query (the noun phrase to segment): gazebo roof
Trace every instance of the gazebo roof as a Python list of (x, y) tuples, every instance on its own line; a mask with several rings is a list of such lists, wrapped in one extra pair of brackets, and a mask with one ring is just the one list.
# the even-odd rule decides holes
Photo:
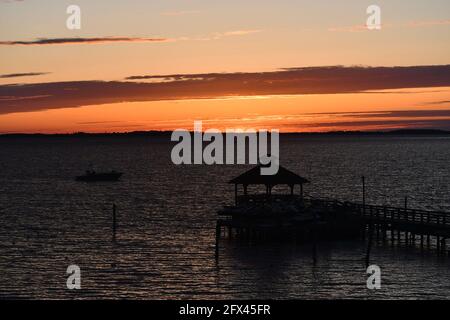
[(268, 185), (273, 185), (284, 184), (288, 185), (303, 184), (311, 182), (304, 178), (281, 166), (280, 165), (277, 174), (273, 175), (261, 175), (261, 170), (260, 170), (263, 165), (257, 165), (257, 166), (229, 181), (229, 183), (234, 184), (253, 185), (257, 184)]

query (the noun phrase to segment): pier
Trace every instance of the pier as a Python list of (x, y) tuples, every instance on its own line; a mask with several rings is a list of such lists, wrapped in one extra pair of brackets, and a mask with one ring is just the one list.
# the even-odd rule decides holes
[(446, 241), (450, 236), (450, 213), (435, 211), (429, 211), (423, 210), (358, 204), (354, 203), (342, 203), (343, 209), (356, 215), (363, 218), (367, 227), (364, 231), (363, 236), (366, 234), (369, 226), (373, 226), (373, 232), (376, 233), (376, 239), (380, 239), (387, 240), (389, 232), (391, 242), (403, 240), (405, 244), (411, 244), (420, 243), (421, 249), (425, 245), (429, 248), (433, 238), (438, 253), (443, 253), (447, 252)]
[[(365, 193), (363, 203), (347, 202), (309, 197), (303, 194), (303, 185), (309, 181), (282, 167), (277, 175), (271, 176), (262, 176), (258, 174), (260, 165), (230, 181), (235, 187), (235, 206), (227, 206), (217, 212), (219, 216), (216, 227), (216, 257), (218, 254), (220, 238), (225, 234), (229, 237), (249, 241), (271, 241), (278, 240), (302, 242), (310, 242), (315, 246), (316, 241), (331, 240), (354, 239), (366, 240), (368, 244), (367, 253), (367, 260), (370, 254), (370, 249), (373, 241), (380, 241), (384, 243), (420, 246), (421, 250), (432, 250), (441, 255), (450, 253), (447, 247), (447, 241), (450, 237), (450, 213), (444, 212), (422, 210), (404, 207), (402, 208), (365, 204)], [(248, 194), (248, 186), (253, 185), (265, 185), (265, 194)], [(290, 191), (285, 194), (272, 194), (273, 187), (281, 184), (287, 185)], [(238, 190), (242, 184), (243, 195), (239, 195)], [(300, 190), (296, 193), (295, 188), (298, 184)]]

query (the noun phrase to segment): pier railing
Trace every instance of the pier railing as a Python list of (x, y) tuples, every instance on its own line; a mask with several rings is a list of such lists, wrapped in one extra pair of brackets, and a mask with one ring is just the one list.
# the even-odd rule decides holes
[(412, 223), (423, 224), (450, 225), (450, 214), (445, 212), (420, 210), (418, 209), (412, 209), (389, 207), (369, 205), (356, 204), (352, 204), (352, 206), (357, 208), (360, 214), (371, 219), (379, 220), (407, 222)]
[(248, 205), (262, 203), (274, 203), (281, 202), (285, 203), (292, 202), (300, 202), (307, 206), (318, 206), (332, 210), (340, 209), (344, 212), (357, 215), (371, 221), (384, 222), (388, 223), (390, 222), (416, 224), (420, 225), (441, 226), (450, 227), (450, 213), (439, 211), (432, 211), (408, 208), (403, 208), (387, 206), (363, 204), (350, 202), (345, 202), (331, 199), (321, 198), (317, 198), (309, 196), (302, 197), (297, 195), (270, 195), (260, 194), (258, 195), (243, 195), (238, 197), (238, 203)]
[(365, 205), (357, 203), (344, 202), (333, 200), (308, 198), (308, 199), (304, 200), (312, 204), (314, 203), (323, 205), (332, 208), (340, 208), (350, 213), (352, 212), (372, 221), (389, 222), (400, 222), (424, 225), (431, 225), (450, 226), (450, 213), (438, 211), (430, 211), (426, 210), (402, 208), (386, 206), (372, 205)]
[[(239, 197), (238, 205), (228, 207), (218, 213), (223, 217), (217, 222), (216, 231), (216, 244), (220, 236), (220, 230), (224, 226), (229, 228), (230, 237), (234, 228), (252, 229), (253, 218), (257, 218), (261, 213), (264, 218), (265, 205), (279, 207), (277, 203), (287, 204), (286, 211), (296, 207), (299, 212), (313, 213), (313, 218), (318, 213), (326, 217), (330, 214), (337, 219), (341, 214), (345, 223), (355, 217), (363, 239), (368, 239), (368, 247), (366, 257), (367, 264), (373, 237), (394, 243), (414, 244), (416, 240), (420, 242), (420, 248), (424, 249), (425, 245), (429, 248), (435, 247), (438, 254), (447, 252), (450, 256), (450, 249), (448, 252), (446, 242), (450, 237), (450, 212), (432, 211), (417, 209), (365, 204), (341, 201), (333, 199), (316, 198), (308, 195), (304, 197), (296, 195), (271, 195), (246, 195)], [(250, 220), (242, 224), (241, 217), (250, 217)], [(277, 214), (269, 210), (272, 218), (277, 219)], [(275, 228), (280, 228), (280, 224), (274, 223)], [(216, 258), (218, 253), (216, 245)], [(258, 223), (259, 219), (253, 219)], [(301, 224), (300, 220), (294, 220)]]

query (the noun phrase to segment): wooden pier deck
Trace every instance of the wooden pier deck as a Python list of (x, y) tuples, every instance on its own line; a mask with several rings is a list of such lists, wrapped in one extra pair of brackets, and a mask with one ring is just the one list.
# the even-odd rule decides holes
[[(387, 241), (400, 244), (415, 244), (420, 241), (420, 248), (435, 249), (438, 254), (448, 252), (446, 240), (450, 238), (450, 212), (429, 211), (409, 208), (400, 208), (365, 204), (365, 177), (362, 177), (362, 203), (347, 202), (309, 197), (304, 196), (303, 185), (311, 182), (310, 181), (281, 166), (277, 174), (270, 176), (261, 175), (262, 165), (258, 165), (230, 181), (235, 186), (235, 206), (225, 206), (220, 212), (216, 227), (216, 255), (218, 251), (218, 245), (223, 229), (228, 231), (229, 237), (233, 236), (233, 230), (238, 236), (243, 234), (245, 238), (265, 238), (274, 236), (303, 241), (311, 241), (315, 246), (316, 240), (326, 240), (350, 238), (368, 238), (367, 261), (370, 254), (370, 250), (373, 239)], [(290, 192), (285, 194), (276, 194), (272, 192), (273, 186), (288, 186)], [(248, 186), (264, 186), (266, 191), (258, 194), (249, 194)], [(243, 195), (239, 195), (239, 186), (242, 186)], [(299, 194), (295, 192), (296, 186), (300, 187)]]
[(433, 237), (437, 252), (442, 253), (447, 252), (446, 243), (446, 239), (450, 238), (450, 213), (437, 211), (431, 211), (383, 206), (365, 205), (352, 203), (348, 203), (343, 206), (348, 207), (348, 211), (358, 215), (363, 218), (366, 223), (368, 230), (372, 230), (376, 235), (377, 239), (381, 238), (387, 240), (387, 233), (390, 232), (390, 241), (401, 241), (403, 232), (403, 238), (406, 244), (414, 244), (420, 241), (420, 245), (423, 249), (425, 240), (428, 248)]
[[(284, 202), (288, 200), (300, 203), (303, 208), (313, 208), (317, 212), (325, 212), (333, 214), (338, 220), (341, 215), (347, 222), (349, 218), (353, 217), (355, 221), (362, 221), (361, 238), (373, 239), (408, 244), (420, 244), (421, 248), (435, 249), (438, 254), (448, 252), (446, 240), (450, 238), (450, 213), (446, 212), (432, 211), (372, 205), (324, 199), (305, 198), (297, 196), (276, 196), (272, 195), (271, 199), (262, 197), (248, 196), (239, 197), (241, 205), (226, 208), (218, 213), (220, 217), (217, 223), (217, 230), (219, 239), (223, 228), (228, 229), (229, 234), (236, 230), (250, 230), (255, 233), (262, 229), (283, 228), (282, 219), (273, 214), (263, 221), (253, 214), (249, 216), (247, 211), (240, 209), (244, 200), (255, 203), (264, 199), (270, 203), (279, 201)], [(271, 227), (267, 222), (272, 217), (274, 222)], [(296, 214), (301, 217), (306, 213), (301, 211)], [(290, 213), (291, 218), (293, 213)]]
[(439, 211), (431, 211), (415, 209), (372, 205), (338, 201), (317, 199), (313, 200), (309, 200), (305, 199), (305, 201), (320, 203), (323, 207), (328, 207), (333, 210), (346, 212), (362, 218), (369, 224), (375, 224), (381, 227), (403, 231), (416, 231), (416, 234), (427, 234), (444, 237), (450, 237), (450, 213)]

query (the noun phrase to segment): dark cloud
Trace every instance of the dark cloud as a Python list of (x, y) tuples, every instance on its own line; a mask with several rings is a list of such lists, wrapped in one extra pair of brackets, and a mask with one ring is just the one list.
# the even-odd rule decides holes
[(448, 101), (438, 101), (430, 102), (427, 104), (433, 105), (448, 104), (450, 103), (450, 100), (446, 100)]
[(450, 110), (401, 110), (399, 111), (380, 111), (358, 112), (343, 112), (311, 113), (308, 115), (327, 115), (347, 117), (358, 118), (394, 118), (417, 117), (450, 117)]
[(289, 124), (281, 125), (281, 127), (288, 128), (296, 128), (299, 130), (314, 128), (316, 130), (333, 128), (332, 130), (348, 129), (348, 128), (365, 130), (380, 129), (396, 129), (405, 128), (428, 129), (433, 129), (450, 130), (450, 118), (446, 119), (401, 119), (387, 120), (383, 119), (377, 120), (354, 120), (322, 122), (303, 124)]
[(430, 87), (441, 87), (450, 86), (450, 65), (439, 65), (435, 66), (389, 67), (344, 67), (340, 66), (330, 67), (296, 68), (270, 72), (252, 73), (229, 73), (154, 75), (132, 76), (127, 79), (139, 80), (141, 82), (119, 81), (106, 82), (102, 81), (87, 81), (5, 85), (0, 86), (0, 114), (58, 108), (62, 108), (124, 102), (192, 99), (204, 99), (222, 97), (262, 95), (307, 94), (324, 94), (355, 93), (373, 90)]
[[(348, 128), (363, 130), (368, 130), (377, 129), (377, 130), (406, 128), (429, 129), (435, 129), (450, 130), (450, 110), (401, 110), (399, 111), (378, 111), (356, 112), (340, 112), (318, 113), (311, 113), (299, 115), (299, 118), (304, 118), (305, 115), (313, 116), (317, 116), (317, 121), (302, 123), (294, 121), (280, 126), (284, 128), (303, 130), (312, 128), (320, 130), (345, 130)], [(333, 121), (323, 120), (323, 116), (332, 116)]]
[(127, 122), (119, 121), (88, 121), (84, 122), (77, 122), (77, 124), (84, 125), (100, 124), (104, 124), (121, 123), (125, 123)]
[(91, 44), (104, 43), (127, 42), (164, 42), (169, 40), (165, 38), (152, 38), (130, 37), (95, 37), (93, 38), (39, 38), (35, 40), (27, 41), (0, 41), (0, 45), (7, 45), (11, 46), (18, 45), (28, 46), (41, 45), (57, 45), (80, 44)]
[(31, 72), (27, 73), (20, 73), (6, 74), (0, 75), (0, 78), (11, 78), (22, 77), (37, 76), (49, 74), (49, 72)]
[(127, 80), (154, 80), (162, 82), (167, 81), (175, 81), (198, 80), (214, 80), (218, 78), (219, 77), (227, 75), (228, 74), (223, 74), (214, 73), (210, 74), (191, 74), (193, 75), (186, 74), (176, 75), (178, 74), (170, 75), (158, 75), (156, 76), (152, 75), (134, 76), (130, 76), (124, 79)]

